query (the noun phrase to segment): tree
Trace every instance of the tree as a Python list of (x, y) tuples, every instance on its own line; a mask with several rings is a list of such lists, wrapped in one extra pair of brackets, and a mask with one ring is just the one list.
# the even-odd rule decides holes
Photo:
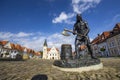
[(8, 51), (6, 54), (5, 52), (5, 55), (9, 55)]
[(41, 54), (41, 58), (43, 55), (43, 51), (39, 51)]
[(101, 49), (100, 47), (100, 51), (104, 52), (106, 49), (102, 47)]

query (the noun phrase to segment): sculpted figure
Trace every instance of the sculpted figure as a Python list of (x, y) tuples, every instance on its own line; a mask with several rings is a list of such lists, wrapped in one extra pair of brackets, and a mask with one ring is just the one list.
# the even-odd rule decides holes
[(75, 43), (75, 47), (76, 57), (74, 58), (79, 59), (80, 57), (80, 50), (79, 52), (80, 48), (81, 45), (86, 45), (88, 52), (89, 55), (90, 53), (91, 58), (94, 58), (93, 54), (91, 49), (90, 42), (88, 35), (90, 29), (89, 28), (87, 22), (83, 21), (83, 20), (80, 14), (77, 14), (76, 19), (76, 23), (74, 24), (73, 31), (73, 35), (76, 35)]

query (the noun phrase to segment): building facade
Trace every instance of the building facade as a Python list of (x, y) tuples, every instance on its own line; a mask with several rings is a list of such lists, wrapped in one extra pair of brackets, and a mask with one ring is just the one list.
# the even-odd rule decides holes
[(107, 42), (109, 50), (111, 56), (119, 56), (120, 54), (120, 24), (116, 24), (116, 25), (111, 32), (111, 34), (107, 40)]
[(42, 59), (48, 59), (59, 60), (60, 59), (60, 55), (59, 50), (55, 47), (53, 46), (52, 48), (48, 48), (47, 41), (46, 39), (43, 46), (43, 55)]
[(12, 43), (8, 41), (0, 41), (0, 58), (16, 58), (17, 55), (20, 55), (24, 57), (24, 53), (25, 55), (29, 55), (27, 56), (31, 58), (35, 55), (39, 56), (42, 55), (38, 52), (35, 52), (34, 50), (21, 46), (22, 45)]
[(114, 28), (112, 29), (114, 30), (108, 31), (103, 32), (101, 35), (99, 35), (91, 42), (92, 44), (93, 53), (97, 56), (107, 57), (110, 56), (119, 56), (120, 54), (120, 23), (116, 24)]

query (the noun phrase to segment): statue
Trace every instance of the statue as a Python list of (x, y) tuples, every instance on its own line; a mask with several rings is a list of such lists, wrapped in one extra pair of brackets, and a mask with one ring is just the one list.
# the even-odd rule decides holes
[(87, 22), (83, 21), (81, 15), (79, 14), (77, 14), (76, 19), (77, 19), (75, 25), (74, 23), (73, 32), (72, 30), (64, 29), (65, 30), (61, 33), (65, 36), (71, 36), (66, 32), (70, 32), (74, 34), (72, 35), (77, 35), (75, 41), (75, 52), (76, 54), (75, 59), (80, 59), (80, 55), (81, 57), (80, 52), (80, 47), (81, 45), (85, 45), (87, 48), (87, 53), (90, 54), (90, 55), (92, 59), (96, 59), (93, 55), (92, 48), (91, 50), (90, 42), (88, 34), (90, 29), (89, 28)]
[[(76, 54), (74, 59), (70, 56), (72, 56), (72, 48), (70, 44), (62, 44), (61, 49), (61, 60), (58, 60), (54, 61), (53, 65), (56, 66), (64, 68), (78, 68), (88, 66), (94, 65), (101, 64), (99, 65), (101, 65), (101, 69), (102, 67), (102, 64), (99, 63), (101, 62), (100, 61), (99, 59), (94, 57), (92, 51), (90, 44), (89, 35), (88, 37), (89, 29), (87, 22), (83, 21), (81, 15), (79, 14), (77, 14), (76, 19), (77, 19), (75, 24), (74, 25), (73, 30), (64, 29), (62, 33), (64, 36), (69, 36), (71, 35), (66, 32), (69, 32), (74, 34), (72, 35), (76, 35), (75, 42), (75, 52)], [(87, 47), (85, 47), (87, 51), (86, 53), (91, 55), (90, 56), (89, 58), (87, 55), (83, 57), (82, 55), (81, 57), (80, 51), (81, 53), (80, 48), (81, 47), (83, 47), (80, 45), (84, 45)], [(94, 70), (94, 67), (93, 68)]]
[[(78, 46), (85, 45), (87, 46), (88, 54), (90, 54), (91, 58), (95, 58), (94, 59), (96, 58), (94, 57), (91, 49), (89, 37), (88, 38), (89, 28), (87, 22), (83, 21), (83, 20), (80, 14), (77, 14), (76, 19), (76, 23), (74, 24), (73, 31), (73, 35), (76, 35), (77, 35), (75, 41), (75, 47), (76, 59), (79, 59), (80, 57), (80, 47)], [(76, 33), (77, 33), (78, 34), (76, 34)], [(79, 34), (80, 34), (80, 35), (79, 36)]]

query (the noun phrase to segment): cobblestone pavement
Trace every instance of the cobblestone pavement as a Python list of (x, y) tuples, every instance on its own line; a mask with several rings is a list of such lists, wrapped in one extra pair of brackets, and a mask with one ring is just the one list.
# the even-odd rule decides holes
[(102, 63), (103, 61), (104, 68), (100, 70), (94, 71), (84, 72), (80, 73), (66, 72), (61, 71), (53, 68), (52, 67), (53, 60), (41, 60), (43, 59), (36, 60), (30, 59), (32, 60), (22, 61), (0, 61), (0, 80), (30, 80), (36, 75), (43, 75), (43, 74), (47, 76), (48, 80), (120, 80), (120, 58), (101, 58)]

